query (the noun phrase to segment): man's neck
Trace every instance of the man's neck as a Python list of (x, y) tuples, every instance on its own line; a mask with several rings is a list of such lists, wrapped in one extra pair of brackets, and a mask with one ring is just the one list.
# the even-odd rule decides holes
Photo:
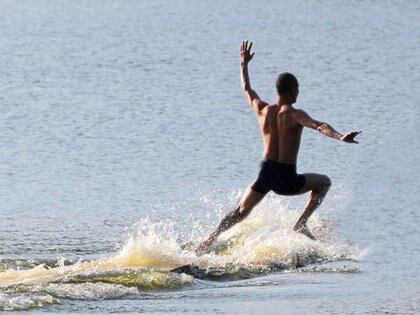
[(291, 102), (281, 98), (278, 98), (276, 104), (277, 105), (281, 106), (279, 107), (286, 106), (292, 106), (293, 104)]

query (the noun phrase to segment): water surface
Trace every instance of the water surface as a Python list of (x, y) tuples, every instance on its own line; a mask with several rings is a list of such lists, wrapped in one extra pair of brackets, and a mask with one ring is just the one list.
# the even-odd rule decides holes
[[(415, 1), (396, 2), (238, 1), (210, 3), (160, 1), (41, 1), (29, 4), (23, 1), (0, 1), (0, 70), (0, 146), (0, 310), (37, 308), (46, 311), (232, 312), (237, 310), (294, 313), (395, 313), (419, 313), (419, 212), (418, 181), (419, 139), (419, 4)], [(282, 70), (296, 74), (302, 90), (297, 105), (319, 120), (327, 121), (340, 131), (363, 130), (359, 146), (339, 143), (308, 130), (304, 132), (297, 171), (327, 173), (334, 183), (328, 197), (310, 224), (321, 240), (312, 243), (289, 230), (305, 203), (305, 196), (292, 198), (270, 195), (242, 225), (225, 235), (215, 253), (198, 258), (187, 248), (181, 249), (182, 243), (198, 241), (216, 225), (223, 213), (228, 212), (255, 175), (262, 148), (256, 119), (240, 90), (238, 46), (243, 39), (253, 39), (256, 55), (250, 67), (252, 85), (265, 100), (275, 102), (274, 78)], [(186, 262), (208, 266), (210, 273), (202, 279), (166, 271), (174, 266)]]

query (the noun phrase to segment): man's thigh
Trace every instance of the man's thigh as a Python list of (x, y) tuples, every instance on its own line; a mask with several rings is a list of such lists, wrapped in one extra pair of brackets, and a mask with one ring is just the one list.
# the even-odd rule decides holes
[(297, 192), (293, 195), (298, 195), (306, 193), (310, 191), (319, 189), (326, 186), (330, 185), (331, 183), (330, 179), (326, 175), (313, 173), (305, 173), (303, 175), (305, 179), (305, 183), (303, 187)]

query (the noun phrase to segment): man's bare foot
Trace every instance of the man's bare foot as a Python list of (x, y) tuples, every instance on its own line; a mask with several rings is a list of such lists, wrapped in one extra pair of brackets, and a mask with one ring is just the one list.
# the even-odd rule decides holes
[(307, 223), (296, 223), (296, 224), (293, 228), (294, 231), (301, 233), (311, 239), (314, 240), (316, 239), (312, 233), (311, 233), (306, 224)]
[(195, 249), (195, 253), (198, 255), (202, 255), (205, 251), (214, 241), (215, 237), (211, 236), (209, 238), (199, 244), (197, 248)]

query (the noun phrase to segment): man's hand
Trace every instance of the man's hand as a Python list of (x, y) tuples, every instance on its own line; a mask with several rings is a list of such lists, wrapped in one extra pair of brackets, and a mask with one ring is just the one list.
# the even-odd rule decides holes
[(243, 41), (240, 47), (241, 65), (247, 65), (252, 59), (255, 53), (252, 53), (251, 55), (252, 41), (249, 45), (249, 48), (248, 45), (248, 41)]
[(357, 131), (355, 132), (351, 132), (341, 136), (340, 139), (341, 140), (348, 143), (354, 143), (358, 144), (358, 141), (354, 140), (354, 139), (357, 135), (361, 133), (361, 131)]
[(269, 104), (261, 100), (256, 91), (251, 88), (248, 70), (248, 63), (253, 59), (254, 53), (251, 54), (252, 41), (248, 47), (248, 41), (243, 41), (240, 48), (241, 64), (241, 75), (242, 87), (243, 91), (254, 110), (259, 116), (263, 108)]

